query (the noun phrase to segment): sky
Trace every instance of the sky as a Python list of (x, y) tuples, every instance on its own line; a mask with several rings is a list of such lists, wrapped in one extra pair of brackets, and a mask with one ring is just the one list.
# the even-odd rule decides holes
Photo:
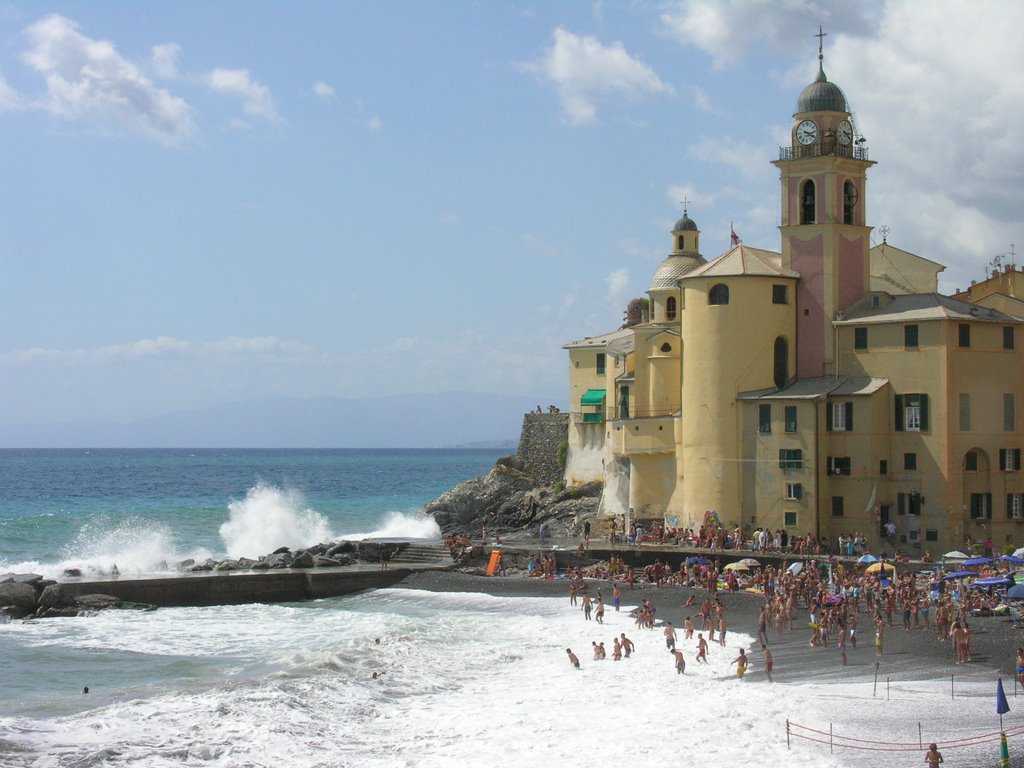
[(566, 342), (618, 328), (628, 299), (644, 295), (686, 201), (708, 259), (728, 249), (731, 224), (746, 244), (779, 250), (778, 147), (787, 144), (797, 94), (817, 73), (818, 24), (824, 28), (825, 74), (844, 89), (873, 161), (867, 192), (868, 224), (887, 227), (889, 243), (946, 265), (939, 290), (964, 288), (1020, 242), (1024, 198), (1024, 89), (1024, 3), (887, 0), (853, 3), (818, 0), (637, 2), (195, 2), (95, 2), (10, 2), (0, 5), (0, 425), (95, 420), (123, 422), (238, 401), (459, 391), (524, 394), (563, 404), (567, 393)]

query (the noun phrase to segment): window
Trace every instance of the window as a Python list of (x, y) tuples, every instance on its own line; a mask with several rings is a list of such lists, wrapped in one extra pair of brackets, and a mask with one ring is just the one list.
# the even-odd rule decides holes
[(800, 224), (811, 224), (815, 223), (815, 186), (813, 181), (808, 180), (803, 183), (801, 198)]
[(790, 433), (797, 433), (797, 406), (784, 406), (784, 412), (785, 432)]
[(961, 431), (971, 431), (971, 398), (969, 393), (961, 393), (959, 396), (959, 425)]
[(868, 350), (868, 331), (867, 327), (856, 327), (854, 330), (854, 346), (855, 350)]
[(773, 285), (772, 290), (772, 298), (773, 304), (779, 304), (783, 305), (788, 304), (788, 291), (786, 285)]
[(879, 461), (879, 475), (884, 476), (888, 474), (888, 461), (883, 459)]
[(802, 453), (802, 449), (779, 449), (779, 465), (781, 469), (788, 470), (800, 470), (803, 468)]
[(763, 434), (767, 434), (771, 433), (771, 404), (759, 404), (759, 432)]
[(670, 343), (666, 342), (660, 346), (660, 351), (663, 353), (669, 353), (672, 351), (672, 347)]
[(970, 519), (991, 519), (992, 515), (992, 497), (991, 493), (972, 493), (970, 496)]
[(904, 471), (917, 471), (917, 458), (916, 453), (904, 453)]
[(787, 500), (802, 500), (802, 484), (794, 482), (785, 482), (785, 494), (784, 498)]
[(895, 395), (895, 431), (928, 431), (929, 427), (928, 396), (924, 394)]
[(897, 515), (907, 515), (920, 516), (924, 499), (919, 492), (912, 492), (908, 493), (897, 493)]
[(630, 404), (629, 388), (627, 385), (620, 386), (619, 397), (619, 419), (630, 419), (630, 413), (629, 402)]
[(854, 211), (858, 196), (856, 188), (852, 181), (847, 180), (844, 184), (843, 206), (844, 210), (844, 224), (854, 224)]
[(797, 512), (793, 511), (785, 511), (784, 514), (784, 523), (785, 527), (796, 527), (798, 523), (798, 519)]
[(1021, 467), (1021, 451), (1018, 447), (1017, 449), (999, 449), (999, 460), (1000, 468), (1004, 471), (1019, 471)]
[(1022, 519), (1024, 516), (1024, 494), (1016, 493), (1007, 494), (1007, 519)]
[(830, 403), (827, 411), (826, 426), (826, 431), (852, 431), (853, 427), (853, 402), (846, 402), (844, 403)]
[(712, 286), (709, 292), (709, 304), (714, 305), (725, 305), (729, 304), (729, 289), (727, 285), (723, 284), (717, 284)]
[(777, 337), (774, 344), (774, 381), (776, 388), (780, 389), (784, 388), (789, 379), (788, 372), (788, 343), (784, 337)]
[(597, 353), (596, 360), (596, 371), (597, 375), (604, 375), (606, 367), (606, 355), (603, 353)]
[(904, 325), (904, 346), (907, 348), (918, 348), (919, 344), (918, 335), (918, 325)]
[(673, 296), (669, 296), (666, 301), (666, 316), (668, 320), (673, 320), (676, 318), (677, 310), (677, 299)]
[(925, 529), (925, 542), (938, 542), (938, 529)]
[(1015, 341), (1014, 326), (1003, 326), (1003, 350), (1013, 350), (1015, 347)]
[(827, 457), (827, 473), (830, 475), (842, 475), (849, 476), (851, 473), (851, 459), (848, 457)]
[(971, 329), (970, 324), (964, 323), (958, 324), (958, 343), (960, 348), (969, 348), (971, 345)]
[(1004, 393), (1003, 398), (1003, 425), (1004, 431), (1015, 431), (1015, 396), (1011, 393)]
[(831, 500), (832, 514), (833, 517), (844, 517), (844, 498), (841, 496), (833, 496)]
[(964, 472), (977, 472), (979, 463), (978, 460), (978, 453), (975, 451), (970, 451), (965, 454), (964, 465)]

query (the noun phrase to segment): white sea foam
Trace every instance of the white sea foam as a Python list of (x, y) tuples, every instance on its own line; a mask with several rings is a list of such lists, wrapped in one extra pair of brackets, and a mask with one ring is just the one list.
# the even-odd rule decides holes
[(343, 534), (340, 538), (348, 540), (377, 539), (438, 539), (442, 536), (439, 526), (433, 517), (419, 514), (405, 514), (395, 511), (387, 513), (377, 529), (367, 532)]
[(327, 541), (333, 538), (328, 522), (324, 516), (312, 509), (307, 507), (301, 494), (293, 490), (286, 490), (261, 483), (249, 489), (244, 500), (233, 501), (228, 505), (229, 519), (221, 525), (219, 531), (229, 557), (256, 557), (270, 552), (282, 546), (297, 548)]
[[(637, 630), (627, 612), (607, 612), (604, 626), (585, 621), (562, 600), (383, 590), (353, 597), (292, 606), (248, 606), (170, 610), (130, 618), (103, 615), (89, 621), (17, 627), (43, 651), (84, 648), (81, 674), (93, 658), (98, 676), (87, 708), (75, 715), (53, 719), (0, 718), (0, 738), (29, 751), (4, 755), (13, 765), (206, 766), (247, 765), (304, 766), (449, 766), (480, 758), (497, 767), (527, 763), (650, 766), (698, 760), (702, 764), (853, 766), (860, 768), (922, 763), (923, 754), (842, 750), (830, 755), (828, 746), (796, 740), (786, 749), (785, 719), (866, 739), (916, 741), (918, 721), (924, 721), (924, 738), (940, 741), (995, 730), (991, 695), (950, 699), (939, 687), (919, 684), (895, 687), (890, 700), (872, 697), (870, 684), (767, 684), (756, 652), (748, 679), (737, 681), (731, 664), (740, 643), (750, 648), (751, 638), (732, 634), (728, 649), (712, 645), (709, 665), (696, 665), (692, 640), (680, 643), (689, 660), (685, 676), (677, 676), (659, 630)], [(131, 652), (153, 663), (183, 655), (211, 665), (207, 673), (142, 698), (107, 689), (102, 677), (118, 654)], [(629, 661), (592, 661), (591, 641), (610, 641), (622, 631), (636, 641), (637, 651)], [(979, 764), (979, 757), (996, 757), (993, 744), (946, 754), (949, 764)], [(580, 655), (582, 670), (573, 670), (565, 658), (568, 645)], [(83, 708), (80, 692), (66, 694)], [(1010, 713), (1007, 728), (1022, 721)]]

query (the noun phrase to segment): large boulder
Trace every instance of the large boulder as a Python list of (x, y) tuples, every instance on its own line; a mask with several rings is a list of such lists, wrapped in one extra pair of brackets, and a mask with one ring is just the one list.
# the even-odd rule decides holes
[(0, 583), (0, 607), (8, 606), (34, 611), (37, 604), (37, 594), (35, 589), (31, 584), (15, 581)]
[(316, 566), (315, 556), (306, 551), (302, 551), (295, 556), (290, 565), (293, 568), (311, 568)]
[(77, 596), (75, 600), (76, 605), (82, 610), (95, 611), (121, 607), (122, 600), (114, 596), (102, 594), (86, 594)]
[(45, 587), (38, 599), (38, 604), (40, 608), (55, 608), (66, 607), (74, 605), (74, 599), (68, 595), (61, 584), (57, 583)]

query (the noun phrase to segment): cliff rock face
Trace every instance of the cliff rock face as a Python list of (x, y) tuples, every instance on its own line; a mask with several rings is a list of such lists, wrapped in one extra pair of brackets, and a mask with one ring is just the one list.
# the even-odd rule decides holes
[(462, 483), (425, 506), (423, 512), (434, 517), (444, 534), (466, 533), (477, 537), (485, 526), (490, 534), (504, 534), (521, 531), (538, 535), (540, 524), (545, 524), (545, 534), (551, 536), (580, 535), (584, 520), (596, 516), (601, 492), (601, 483), (595, 483), (554, 492), (528, 473), (522, 459), (514, 456), (500, 459), (488, 474)]

